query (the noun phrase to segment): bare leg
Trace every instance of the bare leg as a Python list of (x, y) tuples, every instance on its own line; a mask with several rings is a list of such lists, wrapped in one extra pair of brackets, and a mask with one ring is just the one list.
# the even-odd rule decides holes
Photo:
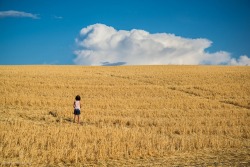
[(77, 116), (78, 120), (78, 125), (80, 123), (79, 120), (79, 115)]
[(74, 114), (74, 121), (73, 122), (75, 123), (76, 114), (75, 116)]

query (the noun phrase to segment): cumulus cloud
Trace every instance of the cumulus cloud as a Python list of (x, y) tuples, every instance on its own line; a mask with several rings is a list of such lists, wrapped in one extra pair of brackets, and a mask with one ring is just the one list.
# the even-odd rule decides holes
[(250, 58), (245, 55), (243, 56), (241, 56), (241, 57), (237, 59), (233, 58), (230, 60), (230, 64), (233, 65), (243, 65), (250, 66)]
[(88, 65), (146, 65), (172, 64), (176, 64), (180, 65), (184, 64), (188, 65), (209, 64), (221, 64), (242, 65), (249, 64), (249, 58), (246, 56), (242, 56), (237, 60), (231, 57), (230, 53), (224, 51), (220, 51), (213, 53), (206, 52), (205, 50), (211, 46), (212, 42), (207, 39), (200, 38), (194, 39), (184, 38), (173, 34), (159, 33), (151, 34), (147, 31), (134, 29), (130, 31), (121, 30), (117, 30), (112, 27), (101, 24), (94, 24), (81, 29), (79, 37), (75, 39), (78, 49), (74, 51), (76, 57), (73, 61), (77, 64)]
[(20, 11), (8, 10), (10, 11), (0, 11), (0, 18), (11, 17), (26, 17), (34, 19), (39, 19), (39, 18), (36, 14), (28, 13)]

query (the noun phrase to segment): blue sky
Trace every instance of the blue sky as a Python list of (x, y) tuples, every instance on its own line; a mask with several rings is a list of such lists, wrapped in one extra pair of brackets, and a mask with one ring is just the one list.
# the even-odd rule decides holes
[[(110, 0), (103, 1), (94, 0), (90, 1), (80, 0), (61, 1), (57, 0), (0, 0), (0, 65), (11, 64), (81, 64), (92, 65), (113, 64), (121, 62), (125, 62), (124, 64), (148, 64), (152, 59), (157, 60), (157, 53), (162, 58), (154, 62), (160, 64), (161, 60), (165, 64), (187, 64), (207, 64), (228, 64), (234, 60), (239, 61), (240, 56), (244, 56), (245, 60), (249, 63), (250, 49), (250, 1), (246, 0), (128, 0), (124, 1)], [(133, 63), (133, 57), (126, 55), (122, 57), (116, 55), (129, 54), (133, 44), (138, 44), (138, 39), (134, 42), (134, 38), (129, 38), (131, 46), (126, 48), (130, 51), (125, 53), (122, 48), (120, 53), (118, 48), (106, 48), (102, 47), (96, 48), (104, 42), (110, 42), (106, 39), (100, 41), (91, 46), (88, 45), (80, 46), (84, 40), (80, 33), (81, 29), (85, 28), (92, 25), (97, 25), (90, 27), (90, 31), (102, 32), (110, 27), (116, 30), (113, 34), (121, 36), (120, 30), (125, 30), (126, 32), (123, 39), (131, 35), (133, 29), (142, 30), (150, 34), (148, 35), (143, 35), (144, 40), (155, 40), (154, 34), (158, 33), (162, 34), (161, 42), (165, 39), (167, 44), (169, 38), (165, 34), (174, 34), (173, 40), (178, 40), (179, 36), (183, 41), (191, 40), (186, 42), (194, 47), (201, 44), (194, 43), (191, 39), (196, 39), (201, 43), (203, 43), (201, 48), (196, 50), (203, 50), (195, 57), (188, 55), (183, 58), (170, 61), (171, 58), (183, 56), (179, 55), (187, 50), (182, 47), (176, 46), (171, 50), (181, 50), (170, 56), (165, 56), (157, 49), (150, 50), (146, 49), (146, 44), (138, 49), (149, 57), (137, 57), (138, 52), (130, 53), (135, 57), (135, 62)], [(87, 60), (85, 50), (91, 51), (93, 58)], [(223, 60), (213, 61), (219, 55), (224, 56)], [(99, 55), (101, 53), (110, 54), (113, 58), (103, 55)], [(119, 48), (123, 47), (124, 42), (119, 41)], [(140, 62), (140, 59), (149, 59), (149, 61)], [(196, 52), (188, 50), (189, 54), (196, 54)], [(196, 58), (200, 61), (188, 61)], [(200, 58), (208, 55), (209, 58)], [(100, 22), (102, 26), (96, 27)], [(94, 35), (85, 37), (88, 39)], [(209, 46), (207, 41), (212, 42)], [(161, 48), (166, 50), (167, 46)], [(170, 54), (169, 51), (164, 54)], [(198, 39), (205, 39), (200, 41)]]

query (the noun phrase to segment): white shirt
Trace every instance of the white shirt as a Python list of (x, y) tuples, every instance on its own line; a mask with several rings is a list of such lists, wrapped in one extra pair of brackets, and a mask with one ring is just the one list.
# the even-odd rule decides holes
[(75, 109), (79, 109), (80, 111), (80, 101), (75, 101), (74, 109), (75, 107)]

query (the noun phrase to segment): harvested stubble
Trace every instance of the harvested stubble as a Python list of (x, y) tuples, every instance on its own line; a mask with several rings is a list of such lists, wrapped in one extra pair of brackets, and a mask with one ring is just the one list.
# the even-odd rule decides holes
[[(0, 66), (0, 73), (0, 151), (1, 165), (20, 165), (24, 164), (53, 165), (91, 164), (108, 165), (128, 164), (132, 166), (139, 163), (146, 166), (150, 164), (159, 165), (191, 165), (203, 163), (213, 165), (220, 164), (224, 159), (224, 164), (249, 163), (250, 135), (250, 67), (196, 66), (142, 66), (108, 67), (56, 66)], [(72, 105), (74, 98), (78, 93), (82, 98), (82, 104), (81, 125), (72, 123), (73, 111)], [(236, 158), (225, 158), (221, 161), (218, 157), (212, 160), (209, 156), (225, 151), (225, 155), (230, 155), (227, 150), (234, 154)], [(203, 154), (207, 157), (200, 161), (195, 158), (190, 158), (190, 154)], [(187, 157), (185, 161), (175, 162), (182, 156)], [(179, 155), (175, 161), (172, 155)]]

